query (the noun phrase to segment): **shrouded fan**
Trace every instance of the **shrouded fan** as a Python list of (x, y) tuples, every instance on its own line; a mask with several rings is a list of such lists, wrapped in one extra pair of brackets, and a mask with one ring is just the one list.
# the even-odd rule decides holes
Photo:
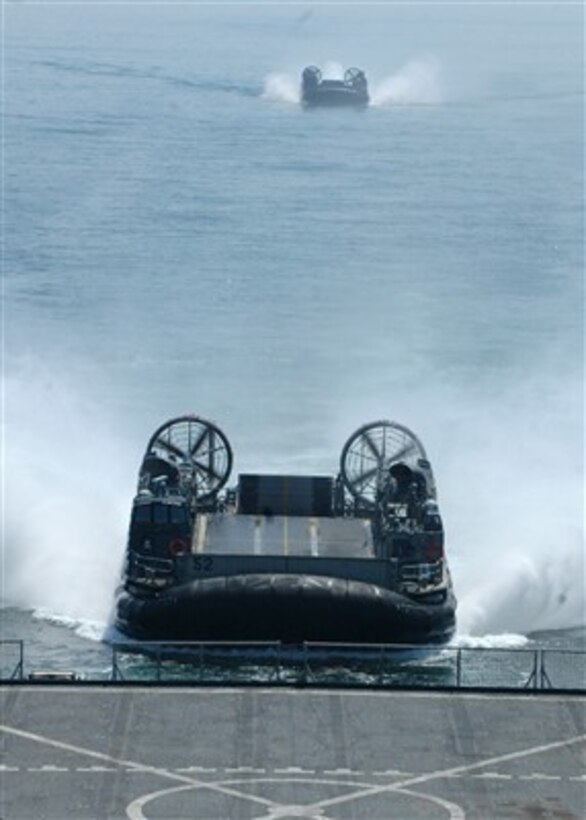
[(182, 475), (186, 475), (197, 498), (203, 500), (215, 494), (225, 484), (229, 477), (233, 460), (232, 451), (227, 438), (217, 426), (211, 422), (193, 415), (187, 415), (170, 420), (155, 431), (147, 446), (147, 454), (157, 456), (175, 466)]
[(312, 82), (316, 84), (320, 83), (322, 78), (322, 74), (319, 68), (316, 66), (311, 65), (304, 69), (303, 74), (303, 79), (306, 81)]
[(344, 82), (349, 83), (347, 84), (364, 83), (365, 81), (365, 77), (363, 71), (355, 67), (351, 67), (346, 70), (344, 74)]
[(414, 465), (421, 459), (426, 459), (426, 453), (420, 441), (408, 428), (391, 421), (382, 420), (367, 424), (359, 428), (348, 440), (344, 446), (341, 456), (340, 471), (344, 484), (353, 496), (369, 505), (374, 505), (378, 491), (382, 486), (387, 472), (392, 465), (401, 462)]

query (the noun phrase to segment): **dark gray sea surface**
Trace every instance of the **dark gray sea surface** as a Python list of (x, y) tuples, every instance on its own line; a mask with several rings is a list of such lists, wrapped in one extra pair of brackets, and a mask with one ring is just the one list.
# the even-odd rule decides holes
[[(231, 441), (238, 471), (336, 474), (342, 445), (358, 425), (389, 417), (413, 428), (423, 441), (435, 471), (459, 609), (459, 640), (468, 644), (510, 647), (537, 631), (547, 641), (583, 645), (584, 605), (583, 493), (584, 385), (584, 185), (583, 8), (559, 4), (452, 4), (355, 6), (116, 4), (8, 3), (4, 7), (4, 251), (3, 296), (4, 469), (2, 635), (32, 641), (35, 656), (73, 667), (105, 663), (109, 652), (99, 642), (109, 618), (139, 461), (150, 434), (164, 419), (190, 411), (215, 420)], [(373, 103), (365, 110), (304, 110), (299, 103), (299, 72), (312, 62), (332, 77), (354, 64), (366, 70)]]

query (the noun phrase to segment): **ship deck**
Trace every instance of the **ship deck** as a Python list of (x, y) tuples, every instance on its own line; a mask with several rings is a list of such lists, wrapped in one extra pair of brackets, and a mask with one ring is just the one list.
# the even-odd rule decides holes
[(265, 820), (304, 818), (441, 818), (534, 817), (581, 818), (586, 816), (586, 697), (573, 695), (326, 691), (306, 690), (40, 686), (0, 687), (0, 701), (3, 760), (0, 770), (0, 816), (5, 820), (19, 820), (24, 817), (88, 820), (102, 817), (138, 820), (161, 818), (233, 818)]
[(242, 555), (251, 554), (261, 556), (309, 556), (327, 558), (374, 558), (374, 553), (370, 521), (366, 519), (334, 518), (330, 517), (278, 515), (254, 515), (223, 513), (198, 515), (191, 548), (194, 553)]

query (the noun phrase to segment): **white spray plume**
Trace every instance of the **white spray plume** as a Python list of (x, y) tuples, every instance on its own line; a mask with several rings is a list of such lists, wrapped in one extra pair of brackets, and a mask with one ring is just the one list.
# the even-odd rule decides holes
[[(458, 603), (457, 623), (459, 638), (476, 641), (487, 636), (506, 643), (510, 634), (525, 635), (541, 631), (580, 627), (586, 624), (584, 527), (583, 416), (579, 379), (571, 367), (560, 366), (558, 355), (551, 351), (551, 361), (543, 354), (535, 367), (528, 361), (516, 378), (506, 378), (506, 371), (485, 375), (482, 387), (449, 378), (441, 368), (416, 382), (407, 382), (396, 372), (397, 384), (388, 390), (385, 409), (385, 388), (372, 389), (368, 374), (331, 424), (331, 449), (344, 440), (360, 423), (385, 416), (406, 424), (422, 438), (434, 470), (446, 534), (446, 548)], [(399, 349), (396, 359), (411, 362), (410, 356)]]
[(441, 78), (441, 70), (439, 62), (432, 58), (427, 58), (409, 62), (397, 72), (384, 80), (371, 86), (371, 105), (376, 106), (394, 105), (433, 104), (438, 104), (442, 102), (444, 97)]
[(296, 104), (300, 102), (300, 81), (293, 78), (292, 76), (284, 74), (272, 73), (265, 78), (263, 97), (269, 101), (284, 102)]
[(324, 65), (322, 71), (322, 77), (325, 79), (338, 80), (342, 80), (344, 77), (344, 68), (341, 63), (334, 61), (327, 61)]
[(516, 649), (525, 647), (529, 644), (529, 640), (526, 636), (514, 633), (505, 633), (498, 634), (488, 634), (480, 636), (474, 636), (457, 634), (450, 643), (450, 647), (463, 648), (494, 649)]
[(61, 376), (54, 378), (45, 370), (29, 364), (15, 376), (7, 378), (5, 384), (6, 401), (4, 478), (5, 490), (2, 605), (14, 605), (37, 611), (38, 616), (56, 618), (96, 634), (95, 624), (106, 623), (112, 604), (114, 587), (120, 569), (127, 525), (129, 499), (133, 490), (132, 459), (122, 442), (116, 440), (103, 407), (83, 399)]
[(462, 410), (452, 421), (454, 431), (443, 446), (443, 507), (449, 524), (448, 541), (452, 548), (451, 562), (459, 603), (459, 632), (476, 636), (502, 632), (529, 633), (544, 630), (569, 628), (586, 624), (584, 539), (582, 518), (583, 502), (583, 470), (581, 440), (581, 408), (571, 377), (560, 375), (540, 378), (497, 393), (482, 406)]
[[(428, 385), (388, 399), (398, 421), (405, 421), (422, 436), (434, 466), (447, 535), (447, 548), (459, 603), (458, 626), (461, 645), (522, 646), (523, 634), (585, 624), (581, 431), (581, 408), (576, 401), (575, 379), (559, 373), (509, 387), (476, 399), (455, 388)], [(45, 367), (27, 366), (5, 379), (6, 423), (3, 604), (16, 604), (95, 636), (108, 617), (123, 551), (139, 453), (118, 435), (103, 403), (97, 404), (59, 375), (53, 377)], [(348, 405), (361, 422), (381, 415), (379, 398), (375, 408), (356, 399)], [(344, 418), (339, 441), (357, 425)], [(437, 412), (430, 418), (431, 395)], [(544, 365), (544, 374), (554, 370)]]

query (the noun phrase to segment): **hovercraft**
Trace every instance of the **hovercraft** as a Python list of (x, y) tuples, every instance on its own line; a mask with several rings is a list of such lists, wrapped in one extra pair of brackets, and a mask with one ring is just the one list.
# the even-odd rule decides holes
[(358, 428), (343, 446), (338, 475), (306, 475), (240, 474), (234, 486), (227, 487), (234, 457), (228, 439), (216, 424), (191, 414), (167, 421), (151, 436), (139, 471), (138, 490), (133, 502), (122, 578), (116, 601), (116, 626), (130, 638), (158, 641), (277, 641), (293, 645), (304, 642), (429, 644), (447, 642), (455, 628), (456, 603), (444, 550), (444, 532), (430, 463), (418, 438), (404, 426), (391, 421), (376, 421)]
[(308, 66), (303, 70), (301, 85), (301, 98), (302, 104), (309, 107), (318, 106), (346, 106), (363, 107), (369, 104), (368, 84), (364, 72), (357, 68), (350, 68), (345, 71), (343, 79), (323, 79), (320, 69), (315, 66)]

